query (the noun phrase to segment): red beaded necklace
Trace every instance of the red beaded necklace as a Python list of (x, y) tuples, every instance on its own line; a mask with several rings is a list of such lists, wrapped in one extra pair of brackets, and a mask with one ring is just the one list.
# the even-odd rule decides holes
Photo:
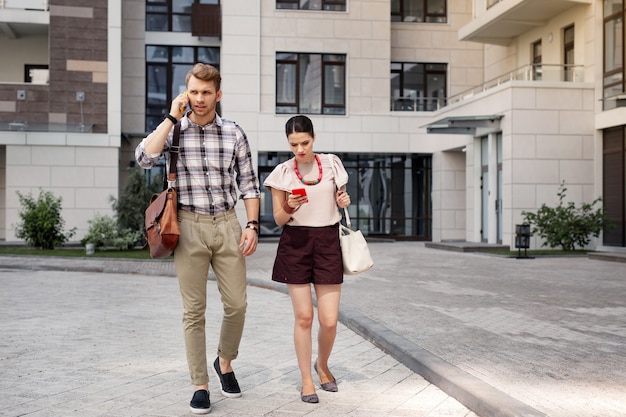
[(319, 172), (319, 174), (317, 180), (307, 181), (304, 180), (298, 169), (297, 159), (295, 157), (294, 160), (294, 170), (297, 177), (303, 184), (308, 185), (314, 185), (319, 184), (322, 179), (322, 172), (323, 174), (322, 165), (320, 159), (318, 155), (314, 155), (318, 166)]

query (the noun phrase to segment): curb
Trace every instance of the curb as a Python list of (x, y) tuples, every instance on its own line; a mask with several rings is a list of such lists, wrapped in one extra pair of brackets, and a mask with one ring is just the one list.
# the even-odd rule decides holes
[(546, 415), (510, 396), (438, 357), (364, 315), (346, 306), (342, 305), (340, 309), (339, 318), (344, 325), (377, 346), (416, 373), (420, 375), (449, 395), (453, 397), (473, 412), (482, 417), (546, 417)]

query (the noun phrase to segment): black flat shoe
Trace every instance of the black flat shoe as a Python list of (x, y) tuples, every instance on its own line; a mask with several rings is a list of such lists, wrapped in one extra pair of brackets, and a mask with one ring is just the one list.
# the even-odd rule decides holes
[(199, 390), (195, 391), (189, 406), (191, 413), (196, 414), (207, 414), (211, 412), (210, 393), (206, 390)]
[(234, 372), (230, 372), (223, 374), (221, 371), (219, 361), (219, 357), (217, 357), (213, 365), (214, 370), (220, 381), (221, 391), (222, 395), (229, 398), (237, 398), (242, 396), (240, 388), (235, 376)]
[(305, 395), (301, 393), (301, 400), (306, 403), (319, 403), (319, 399), (316, 393)]
[[(325, 383), (321, 383), (321, 377), (320, 380), (320, 385), (323, 390), (330, 392), (338, 392), (338, 387), (335, 379), (333, 376), (333, 380), (329, 382)], [(315, 362), (314, 367), (314, 369), (318, 375), (319, 378), (319, 372), (317, 368), (317, 364)]]

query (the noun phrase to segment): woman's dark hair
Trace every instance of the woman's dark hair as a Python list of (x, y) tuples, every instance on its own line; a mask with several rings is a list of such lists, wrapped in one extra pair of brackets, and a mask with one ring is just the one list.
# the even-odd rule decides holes
[(312, 137), (314, 137), (314, 130), (312, 121), (306, 116), (302, 115), (298, 115), (290, 118), (286, 123), (286, 133), (287, 137), (292, 133), (308, 133)]

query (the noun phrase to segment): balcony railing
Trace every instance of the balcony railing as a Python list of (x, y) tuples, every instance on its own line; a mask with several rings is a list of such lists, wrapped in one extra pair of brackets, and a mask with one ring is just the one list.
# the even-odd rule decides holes
[(93, 123), (65, 123), (43, 122), (14, 121), (8, 122), (0, 122), (0, 131), (14, 131), (37, 132), (65, 132), (88, 133), (92, 132), (93, 127)]
[(580, 65), (531, 64), (516, 69), (504, 74), (466, 91), (446, 98), (436, 97), (391, 97), (391, 111), (435, 111), (441, 108), (470, 98), (479, 93), (509, 82), (514, 81), (553, 82), (582, 82), (584, 79), (584, 67)]
[(533, 64), (530, 64), (516, 69), (486, 82), (481, 85), (448, 98), (447, 106), (448, 105), (470, 98), (474, 95), (506, 83), (513, 81), (557, 82), (582, 82), (584, 79), (584, 67), (580, 65)]
[(396, 97), (392, 98), (391, 109), (393, 111), (415, 111), (420, 112), (431, 111), (435, 111), (444, 106), (446, 99), (441, 97)]
[(0, 0), (0, 9), (11, 9), (32, 10), (47, 11), (49, 8), (49, 0)]
[[(54, 122), (48, 120), (50, 104), (50, 89), (49, 85), (18, 83), (0, 83), (0, 97), (5, 97), (6, 106), (0, 113), (0, 132), (10, 131), (19, 132), (71, 132), (88, 133), (93, 132), (95, 125), (92, 112), (85, 113), (84, 95), (76, 94), (76, 105), (68, 106), (66, 122)], [(15, 98), (11, 107), (11, 97)]]

